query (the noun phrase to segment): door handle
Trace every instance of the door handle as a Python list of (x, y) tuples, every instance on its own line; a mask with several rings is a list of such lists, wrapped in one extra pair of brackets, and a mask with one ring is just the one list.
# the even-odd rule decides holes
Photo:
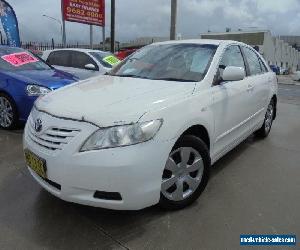
[(254, 86), (249, 84), (247, 88), (247, 92), (249, 92), (253, 91), (254, 87)]

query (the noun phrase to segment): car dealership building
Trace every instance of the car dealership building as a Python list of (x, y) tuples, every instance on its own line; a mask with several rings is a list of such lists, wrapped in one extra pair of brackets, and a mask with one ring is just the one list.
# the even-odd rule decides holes
[(245, 31), (241, 30), (240, 31), (217, 33), (210, 32), (201, 34), (201, 38), (206, 39), (232, 40), (243, 42), (256, 48), (263, 56), (267, 62), (271, 65), (276, 65), (280, 67), (294, 71), (300, 68), (300, 52), (291, 45), (278, 37), (273, 37), (270, 31), (266, 30)]

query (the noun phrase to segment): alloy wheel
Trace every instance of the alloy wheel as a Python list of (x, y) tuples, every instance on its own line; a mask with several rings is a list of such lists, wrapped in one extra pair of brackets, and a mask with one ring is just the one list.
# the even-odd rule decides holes
[(268, 106), (265, 118), (265, 130), (267, 133), (271, 130), (272, 122), (273, 122), (274, 110), (273, 103), (271, 102)]
[(204, 170), (204, 165), (203, 160), (199, 152), (191, 147), (182, 147), (177, 149), (171, 153), (168, 159), (164, 170), (161, 188), (162, 195), (169, 200), (176, 201), (180, 201), (184, 200), (193, 194), (200, 184), (201, 183)]
[(4, 127), (2, 128), (6, 128), (10, 127), (13, 121), (13, 116), (14, 116), (13, 112), (13, 108), (9, 100), (6, 98), (2, 96), (0, 98), (0, 126)]

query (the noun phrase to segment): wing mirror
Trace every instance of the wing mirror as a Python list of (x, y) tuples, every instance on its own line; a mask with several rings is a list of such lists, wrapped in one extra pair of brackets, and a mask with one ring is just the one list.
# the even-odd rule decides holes
[(85, 67), (85, 69), (90, 70), (96, 70), (96, 66), (92, 64), (86, 64)]
[(243, 67), (227, 66), (224, 70), (222, 76), (221, 76), (223, 81), (239, 81), (244, 79), (245, 77), (245, 69)]

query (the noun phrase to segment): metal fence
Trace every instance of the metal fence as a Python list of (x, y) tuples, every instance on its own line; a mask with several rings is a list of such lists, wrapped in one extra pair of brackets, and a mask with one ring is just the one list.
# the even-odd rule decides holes
[[(37, 51), (42, 51), (56, 49), (64, 48), (63, 44), (59, 43), (54, 43), (54, 41), (50, 42), (52, 43), (34, 42), (21, 42), (21, 47), (28, 50)], [(71, 43), (66, 45), (66, 48), (74, 48), (89, 49), (92, 47), (88, 44), (89, 45), (85, 44), (75, 43), (73, 44)], [(100, 44), (94, 44), (92, 49), (103, 50), (103, 46), (101, 42)], [(3, 39), (0, 41), (1, 45), (8, 45), (7, 41)], [(105, 45), (105, 50), (108, 51), (110, 47), (110, 44), (108, 43), (106, 44)], [(116, 49), (119, 50), (120, 48), (119, 44), (116, 44)]]

